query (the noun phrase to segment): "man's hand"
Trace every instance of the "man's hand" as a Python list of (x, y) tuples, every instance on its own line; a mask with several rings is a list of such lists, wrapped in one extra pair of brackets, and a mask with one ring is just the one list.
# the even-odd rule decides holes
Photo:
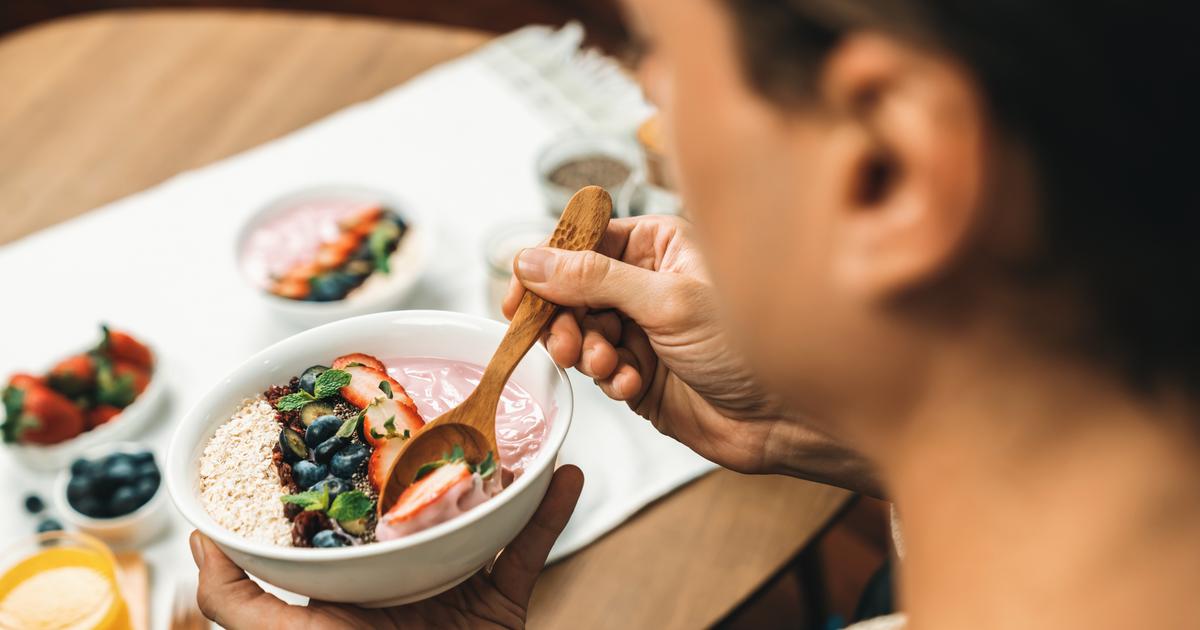
[(575, 368), (592, 379), (608, 397), (625, 402), (662, 432), (722, 466), (744, 472), (780, 472), (877, 494), (869, 469), (861, 458), (790, 414), (758, 385), (747, 365), (735, 354), (718, 314), (718, 299), (690, 233), (690, 223), (675, 217), (656, 216), (613, 220), (595, 252), (575, 252), (545, 248), (523, 249), (514, 264), (515, 278), (501, 308), (510, 318), (526, 289), (567, 308), (554, 319), (542, 340), (558, 365)]
[(521, 533), (505, 548), (490, 571), (481, 571), (464, 583), (433, 598), (409, 605), (380, 609), (371, 609), (314, 601), (306, 607), (292, 606), (265, 592), (223, 554), (215, 544), (198, 532), (193, 532), (190, 542), (194, 559), (201, 572), (197, 600), (207, 618), (230, 630), (273, 628), (307, 628), (322, 629), (345, 628), (523, 628), (528, 604), (536, 580), (555, 541), (570, 517), (582, 488), (583, 476), (579, 468), (567, 465), (555, 472), (544, 501)]

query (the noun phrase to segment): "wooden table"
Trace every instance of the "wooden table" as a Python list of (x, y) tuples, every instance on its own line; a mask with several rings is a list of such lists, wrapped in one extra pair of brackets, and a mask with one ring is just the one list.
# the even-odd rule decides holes
[[(0, 245), (152, 185), (182, 170), (197, 167), (284, 134), (350, 104), (373, 96), (438, 63), (469, 51), (490, 38), (481, 32), (352, 18), (256, 12), (207, 11), (103, 12), (41, 25), (0, 40)], [(531, 612), (531, 628), (697, 628), (720, 619), (795, 554), (844, 502), (846, 492), (783, 477), (748, 477), (721, 470), (660, 501), (590, 547), (549, 569), (537, 587)]]

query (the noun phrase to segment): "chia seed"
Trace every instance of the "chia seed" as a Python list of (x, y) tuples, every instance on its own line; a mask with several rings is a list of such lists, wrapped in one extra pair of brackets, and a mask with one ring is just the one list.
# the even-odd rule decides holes
[(628, 165), (614, 158), (598, 154), (577, 157), (561, 164), (551, 171), (548, 177), (549, 181), (570, 190), (576, 190), (589, 185), (597, 185), (610, 190), (617, 188), (628, 179), (632, 171)]

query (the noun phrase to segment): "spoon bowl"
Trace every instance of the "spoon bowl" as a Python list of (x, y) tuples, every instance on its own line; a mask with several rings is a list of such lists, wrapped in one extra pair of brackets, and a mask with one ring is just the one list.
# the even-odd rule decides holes
[[(425, 465), (451, 453), (456, 445), (461, 448), (468, 463), (476, 466), (491, 453), (499, 466), (503, 466), (496, 444), (495, 418), (502, 391), (517, 365), (538, 339), (559, 307), (528, 291), (524, 295), (498, 348), (486, 367), (478, 385), (461, 404), (428, 423), (402, 444), (390, 466), (386, 481), (380, 490), (376, 516), (382, 518), (413, 483), (419, 470)], [(598, 245), (611, 217), (612, 201), (608, 193), (598, 186), (588, 186), (576, 192), (567, 205), (547, 244), (548, 247), (577, 251), (592, 250)]]

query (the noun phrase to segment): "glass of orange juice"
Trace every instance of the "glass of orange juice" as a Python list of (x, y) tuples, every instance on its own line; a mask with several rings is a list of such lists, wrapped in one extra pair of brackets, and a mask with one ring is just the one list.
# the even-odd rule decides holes
[(59, 630), (129, 630), (131, 626), (128, 612), (117, 583), (115, 560), (111, 552), (103, 543), (87, 535), (62, 532), (48, 532), (24, 540), (0, 552), (0, 629)]

